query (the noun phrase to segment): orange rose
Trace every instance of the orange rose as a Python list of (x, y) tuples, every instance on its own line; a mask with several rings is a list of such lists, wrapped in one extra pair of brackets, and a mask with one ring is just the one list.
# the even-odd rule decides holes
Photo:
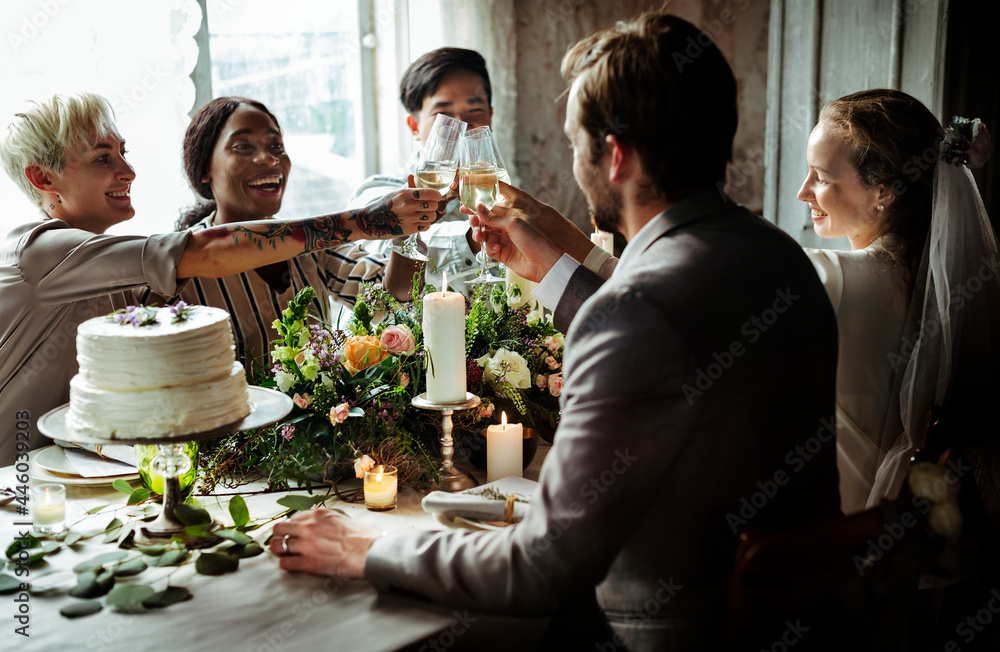
[(371, 336), (353, 336), (346, 341), (343, 348), (345, 367), (353, 374), (368, 367), (379, 363), (390, 356), (389, 352), (380, 346), (378, 338)]

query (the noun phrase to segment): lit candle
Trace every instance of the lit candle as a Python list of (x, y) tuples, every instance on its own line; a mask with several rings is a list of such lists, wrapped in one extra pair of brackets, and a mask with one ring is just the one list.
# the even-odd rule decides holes
[(523, 426), (519, 424), (509, 424), (503, 411), (501, 424), (487, 426), (487, 483), (508, 476), (522, 476), (523, 456)]
[(429, 401), (439, 403), (451, 403), (464, 401), (466, 396), (465, 319), (465, 297), (460, 293), (447, 291), (447, 275), (443, 274), (442, 291), (429, 293), (423, 298), (423, 318), (422, 325), (426, 352), (429, 357), (427, 380), (427, 397)]
[(596, 245), (602, 248), (609, 253), (613, 255), (614, 253), (614, 241), (613, 234), (609, 232), (599, 230), (595, 230), (590, 237), (592, 242)]
[(395, 508), (397, 500), (397, 467), (380, 465), (376, 468), (365, 472), (364, 483), (365, 506), (371, 511), (387, 511)]
[(63, 528), (65, 517), (65, 489), (63, 485), (57, 484), (44, 484), (33, 486), (30, 491), (30, 501), (32, 521), (37, 529), (42, 532), (60, 532)]

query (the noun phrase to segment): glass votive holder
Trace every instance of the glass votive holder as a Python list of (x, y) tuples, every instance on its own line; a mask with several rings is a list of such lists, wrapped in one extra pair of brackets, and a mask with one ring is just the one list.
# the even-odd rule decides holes
[(365, 472), (364, 480), (364, 495), (366, 508), (371, 511), (387, 511), (395, 509), (397, 502), (397, 468), (389, 465), (381, 465)]
[(43, 533), (58, 533), (64, 529), (66, 500), (65, 495), (65, 487), (60, 484), (41, 484), (30, 487), (30, 509), (32, 520), (36, 530)]

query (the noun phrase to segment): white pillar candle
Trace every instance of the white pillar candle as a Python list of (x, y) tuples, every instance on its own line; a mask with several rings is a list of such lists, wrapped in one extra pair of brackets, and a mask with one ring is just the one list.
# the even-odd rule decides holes
[(599, 230), (595, 230), (590, 237), (592, 242), (596, 245), (602, 248), (609, 253), (614, 254), (614, 241), (613, 234), (609, 232)]
[(397, 481), (397, 470), (395, 466), (380, 466), (365, 473), (364, 482), (364, 494), (366, 507), (372, 511), (386, 511), (396, 507), (398, 486)]
[(530, 281), (522, 277), (509, 268), (506, 268), (505, 285), (508, 289), (513, 284), (517, 284), (521, 291), (520, 302), (519, 306), (526, 303), (530, 306), (531, 310), (536, 310), (538, 306), (538, 302), (533, 296), (532, 292), (537, 287), (538, 283)]
[(58, 532), (62, 530), (65, 519), (65, 489), (63, 485), (57, 484), (44, 484), (33, 486), (30, 491), (30, 504), (32, 521), (37, 529), (43, 532)]
[(523, 426), (519, 424), (507, 424), (506, 413), (502, 412), (502, 424), (487, 426), (487, 482), (491, 482), (511, 475), (520, 477), (523, 473)]
[(429, 401), (440, 403), (450, 403), (464, 401), (466, 397), (465, 316), (465, 297), (460, 293), (447, 291), (447, 278), (445, 274), (442, 291), (429, 293), (423, 299), (423, 317), (422, 324), (425, 350), (430, 359), (427, 370), (427, 397)]

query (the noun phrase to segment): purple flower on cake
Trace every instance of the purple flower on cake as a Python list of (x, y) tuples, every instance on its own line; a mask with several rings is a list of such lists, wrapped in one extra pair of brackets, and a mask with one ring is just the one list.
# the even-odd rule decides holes
[(179, 301), (169, 308), (172, 315), (172, 323), (178, 323), (187, 320), (190, 316), (192, 309), (185, 301)]
[(116, 311), (107, 317), (119, 325), (129, 325), (139, 327), (149, 325), (157, 322), (157, 310), (154, 308), (150, 308), (142, 306), (127, 306), (125, 309)]

